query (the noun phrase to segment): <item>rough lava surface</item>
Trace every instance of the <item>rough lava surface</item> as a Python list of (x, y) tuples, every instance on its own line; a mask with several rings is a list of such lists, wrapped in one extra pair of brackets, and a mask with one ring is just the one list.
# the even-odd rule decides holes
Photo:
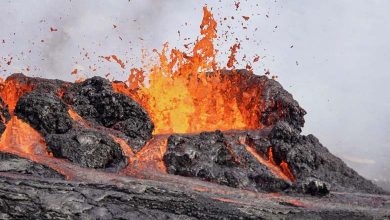
[(74, 84), (64, 95), (64, 99), (68, 104), (73, 106), (74, 110), (81, 116), (92, 122), (96, 123), (105, 127), (114, 129), (120, 131), (129, 138), (131, 147), (137, 152), (142, 148), (148, 140), (152, 138), (152, 133), (154, 126), (145, 110), (136, 102), (126, 95), (120, 94), (113, 91), (111, 83), (107, 80), (100, 77), (94, 77), (84, 81), (84, 82)]

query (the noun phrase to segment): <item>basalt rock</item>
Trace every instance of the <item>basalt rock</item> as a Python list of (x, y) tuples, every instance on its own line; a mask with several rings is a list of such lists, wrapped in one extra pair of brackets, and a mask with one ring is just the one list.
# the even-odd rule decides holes
[(123, 132), (130, 140), (130, 145), (134, 151), (140, 150), (151, 137), (154, 126), (145, 110), (136, 102), (126, 95), (120, 94), (113, 91), (111, 83), (107, 80), (100, 77), (93, 77), (81, 83), (77, 83), (64, 94), (64, 100), (70, 105), (72, 105), (75, 111), (84, 118), (97, 124)]
[(107, 168), (115, 171), (123, 167), (126, 161), (119, 145), (111, 137), (92, 130), (84, 129), (77, 129), (72, 129), (64, 134), (50, 134), (45, 137), (47, 143), (49, 152), (52, 152), (55, 157), (66, 158), (75, 163), (79, 164), (84, 167), (97, 168)]
[(44, 137), (48, 147), (48, 151), (52, 153), (56, 157), (69, 159), (71, 161), (85, 167), (96, 168), (109, 168), (117, 170), (121, 167), (126, 160), (122, 152), (120, 145), (107, 135), (100, 131), (78, 126), (72, 119), (68, 113), (67, 105), (53, 92), (54, 88), (49, 84), (43, 84), (31, 92), (24, 95), (19, 99), (15, 109), (15, 114), (20, 118), (28, 123), (34, 128), (40, 132)]
[(261, 79), (263, 89), (262, 93), (263, 107), (261, 114), (261, 121), (264, 125), (269, 126), (273, 125), (279, 121), (283, 121), (287, 123), (295, 129), (301, 131), (301, 129), (304, 125), (305, 121), (304, 116), (307, 112), (302, 108), (300, 107), (298, 103), (293, 97), (290, 93), (283, 89), (283, 87), (278, 82), (274, 80), (270, 80), (264, 76), (260, 76), (260, 81)]
[(272, 148), (274, 161), (279, 165), (283, 160), (287, 163), (291, 171), (297, 179), (297, 183), (305, 183), (308, 179), (313, 178), (329, 183), (333, 190), (342, 191), (357, 191), (371, 193), (383, 193), (383, 190), (378, 187), (370, 181), (360, 176), (357, 172), (350, 168), (340, 159), (332, 154), (312, 135), (305, 136), (300, 134), (300, 131), (296, 129), (286, 122), (278, 122), (272, 129), (269, 134), (265, 137), (250, 135), (246, 136), (248, 140), (257, 151), (264, 153), (268, 147)]
[(46, 86), (35, 90), (22, 96), (17, 103), (15, 110), (15, 114), (20, 118), (27, 122), (38, 131), (45, 136), (49, 134), (61, 134), (65, 133), (72, 128), (72, 120), (67, 111), (67, 106), (57, 95), (47, 90), (51, 90), (47, 84)]
[(308, 178), (302, 185), (302, 190), (304, 193), (309, 194), (313, 196), (324, 196), (329, 194), (330, 192), (330, 188), (329, 184), (323, 181), (318, 180), (313, 178)]
[[(78, 218), (105, 219), (188, 219), (192, 218), (215, 219), (268, 219), (272, 218), (355, 219), (389, 219), (389, 197), (385, 195), (369, 195), (360, 193), (384, 193), (381, 189), (359, 175), (331, 153), (312, 135), (301, 135), (305, 112), (292, 97), (279, 83), (264, 76), (257, 76), (243, 70), (237, 70), (239, 77), (237, 86), (245, 92), (234, 97), (239, 101), (251, 94), (257, 93), (245, 106), (259, 116), (259, 129), (223, 132), (218, 131), (195, 134), (175, 134), (168, 138), (166, 151), (161, 164), (161, 154), (165, 146), (155, 147), (160, 151), (148, 158), (148, 150), (140, 155), (151, 160), (167, 170), (169, 175), (164, 172), (144, 174), (154, 180), (137, 179), (127, 176), (129, 169), (122, 169), (121, 175), (105, 171), (118, 171), (128, 163), (120, 146), (112, 137), (117, 136), (127, 141), (136, 153), (152, 136), (153, 124), (144, 109), (129, 97), (114, 92), (110, 82), (97, 76), (80, 83), (67, 83), (61, 81), (27, 77), (17, 74), (5, 81), (12, 81), (7, 88), (0, 88), (0, 97), (12, 99), (4, 94), (23, 95), (16, 104), (15, 115), (33, 127), (44, 136), (49, 152), (55, 157), (64, 158), (83, 167), (104, 169), (87, 169), (72, 165), (66, 161), (50, 158), (57, 168), (66, 167), (74, 182), (54, 180), (64, 178), (61, 174), (43, 165), (5, 153), (0, 153), (0, 218), (9, 219), (34, 218), (41, 219), (74, 219)], [(4, 126), (10, 118), (9, 108), (0, 99), (0, 132), (4, 131)], [(86, 125), (71, 118), (68, 112), (71, 108), (90, 123)], [(224, 80), (229, 80), (233, 72), (227, 71)], [(264, 192), (287, 192), (280, 194), (265, 194)], [(7, 92), (17, 87), (23, 90)]]
[(284, 89), (281, 84), (274, 80), (270, 79), (264, 75), (256, 75), (249, 71), (241, 68), (241, 70), (223, 71), (223, 75), (226, 79), (224, 80), (229, 80), (229, 76), (233, 75), (240, 78), (234, 82), (237, 87), (241, 88), (244, 94), (238, 94), (237, 100), (243, 100), (246, 91), (250, 91), (256, 93), (256, 97), (260, 97), (260, 100), (255, 100), (255, 102), (246, 107), (254, 110), (259, 109), (259, 111), (255, 113), (259, 115), (259, 124), (267, 126), (271, 126), (279, 121), (283, 121), (289, 124), (296, 129), (300, 131), (305, 122), (304, 117), (306, 111), (300, 107), (298, 103), (289, 92)]
[(258, 162), (254, 156), (247, 152), (244, 146), (238, 143), (237, 140), (227, 138), (219, 131), (214, 132), (205, 132), (198, 135), (173, 135), (168, 138), (167, 150), (163, 158), (167, 167), (168, 173), (185, 176), (201, 178), (200, 179), (238, 188), (242, 188), (260, 191), (278, 191), (283, 190), (289, 187), (289, 183), (274, 176), (267, 167)]
[[(49, 179), (29, 179), (25, 177), (11, 178), (0, 174), (0, 219), (7, 219), (386, 219), (390, 217), (389, 205), (390, 196), (374, 196), (350, 194), (342, 194), (322, 199), (322, 197), (287, 197), (281, 196), (275, 197), (265, 194), (255, 194), (242, 191), (215, 186), (217, 192), (202, 192), (194, 191), (190, 183), (185, 186), (174, 183), (161, 182), (127, 178), (126, 181), (120, 181), (120, 186), (113, 184), (105, 184), (56, 181)], [(232, 194), (224, 194), (223, 190), (229, 190)], [(300, 206), (296, 201), (302, 201)]]
[[(209, 132), (191, 135), (173, 135), (169, 136), (167, 150), (164, 156), (164, 161), (170, 174), (200, 178), (200, 179), (234, 187), (255, 190), (295, 192), (317, 195), (326, 195), (330, 189), (337, 191), (362, 192), (369, 193), (384, 193), (384, 191), (371, 182), (362, 177), (352, 169), (347, 166), (342, 160), (333, 155), (312, 135), (305, 136), (300, 134), (300, 131), (287, 122), (281, 121), (270, 129), (265, 129), (255, 132), (230, 132), (226, 134), (219, 132)], [(283, 166), (287, 166), (293, 178), (291, 182), (284, 180), (270, 172), (269, 168), (258, 161), (245, 148), (239, 139), (244, 137), (245, 145), (255, 150), (264, 160), (273, 162), (284, 174)]]
[(65, 177), (61, 174), (50, 168), (44, 165), (39, 164), (27, 159), (19, 157), (15, 155), (3, 152), (0, 152), (0, 172), (13, 173), (18, 174), (22, 174), (35, 177), (48, 178), (64, 179)]

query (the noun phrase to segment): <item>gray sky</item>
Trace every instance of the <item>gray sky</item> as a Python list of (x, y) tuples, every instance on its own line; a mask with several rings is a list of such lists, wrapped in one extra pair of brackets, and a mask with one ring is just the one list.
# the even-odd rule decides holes
[[(168, 41), (171, 46), (182, 48), (186, 37), (190, 37), (192, 42), (198, 35), (202, 14), (202, 8), (205, 3), (212, 8), (216, 19), (228, 18), (219, 29), (219, 33), (230, 31), (226, 43), (223, 39), (218, 41), (220, 51), (226, 51), (235, 41), (236, 36), (243, 41), (239, 56), (246, 54), (252, 58), (256, 53), (262, 57), (261, 62), (254, 65), (256, 74), (262, 74), (266, 68), (272, 73), (279, 76), (279, 80), (286, 89), (290, 91), (308, 113), (304, 133), (314, 133), (330, 151), (341, 157), (350, 165), (367, 177), (390, 179), (390, 99), (390, 92), (387, 85), (390, 81), (389, 65), (390, 61), (390, 0), (330, 0), (326, 1), (300, 0), (295, 1), (279, 0), (242, 1), (237, 11), (233, 1), (165, 0), (120, 0), (114, 1), (92, 0), (77, 1), (53, 0), (1, 0), (0, 5), (1, 10), (0, 17), (0, 70), (3, 77), (15, 72), (21, 72), (30, 75), (73, 80), (78, 77), (70, 74), (74, 68), (78, 68), (81, 75), (89, 76), (110, 73), (117, 79), (126, 79), (129, 67), (140, 65), (140, 51), (143, 47), (149, 51), (154, 48), (161, 49), (163, 43)], [(114, 54), (128, 62), (125, 71), (121, 70), (117, 64), (107, 62), (100, 57)], [(219, 59), (224, 65), (228, 54), (221, 53)], [(246, 23), (240, 16), (251, 16)], [(5, 64), (13, 56), (12, 65)], [(54, 32), (49, 31), (51, 27), (59, 30)], [(96, 73), (89, 70), (97, 68)]]

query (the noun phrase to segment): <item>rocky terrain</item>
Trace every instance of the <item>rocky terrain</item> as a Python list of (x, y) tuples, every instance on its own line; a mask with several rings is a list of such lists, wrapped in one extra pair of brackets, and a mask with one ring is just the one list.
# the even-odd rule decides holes
[(351, 169), (340, 159), (333, 155), (312, 135), (301, 135), (306, 113), (293, 98), (279, 83), (264, 76), (257, 76), (243, 70), (225, 73), (228, 80), (230, 74), (238, 74), (242, 88), (257, 88), (259, 100), (254, 100), (251, 104), (261, 109), (258, 129), (231, 131), (210, 131), (193, 134), (171, 134), (163, 136), (153, 135), (154, 125), (147, 111), (130, 96), (115, 91), (108, 80), (98, 77), (94, 77), (78, 83), (27, 77), (20, 74), (10, 76), (0, 87), (0, 133), (0, 218), (7, 219), (33, 218), (38, 219), (185, 219), (193, 218), (214, 219), (268, 219), (272, 218), (341, 219), (390, 219), (390, 197), (388, 193)]

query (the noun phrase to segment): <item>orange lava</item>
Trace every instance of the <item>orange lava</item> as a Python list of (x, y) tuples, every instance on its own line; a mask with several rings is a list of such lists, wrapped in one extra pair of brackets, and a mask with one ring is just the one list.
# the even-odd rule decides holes
[(24, 94), (33, 90), (34, 86), (27, 83), (22, 83), (15, 80), (11, 78), (8, 78), (8, 79), (1, 83), (0, 84), (0, 96), (7, 105), (10, 112), (12, 114), (20, 97), (24, 95)]
[(110, 62), (111, 62), (111, 58), (112, 59), (118, 64), (119, 64), (122, 69), (125, 69), (125, 63), (115, 55), (110, 55), (112, 56), (103, 56), (101, 57), (105, 59)]
[(199, 192), (209, 192), (210, 191), (209, 188), (198, 186), (194, 187), (192, 189)]
[(236, 58), (235, 57), (236, 52), (237, 54), (237, 49), (240, 49), (240, 44), (234, 44), (230, 49), (231, 53), (229, 57), (228, 64), (227, 62), (227, 67), (229, 68), (233, 67), (235, 62), (237, 62)]
[(285, 201), (295, 206), (300, 207), (307, 207), (307, 205), (299, 200), (297, 199), (288, 199)]
[[(119, 92), (129, 95), (137, 101), (146, 109), (155, 125), (154, 134), (185, 133), (194, 133), (203, 131), (253, 129), (263, 127), (259, 120), (261, 110), (259, 104), (261, 89), (259, 85), (249, 88), (245, 86), (241, 75), (235, 71), (230, 74), (223, 73), (223, 68), (219, 68), (216, 61), (217, 51), (214, 47), (213, 41), (217, 36), (217, 23), (208, 9), (204, 6), (203, 10), (204, 14), (200, 31), (200, 37), (196, 41), (190, 55), (176, 49), (168, 50), (168, 44), (165, 44), (161, 52), (157, 53), (159, 58), (159, 64), (151, 64), (145, 65), (145, 69), (132, 69), (128, 81), (128, 88), (119, 83), (113, 83), (114, 89)], [(234, 61), (234, 51), (229, 59)], [(233, 46), (232, 50), (237, 50), (238, 46)]]
[(269, 148), (268, 155), (269, 159), (267, 160), (262, 156), (253, 148), (247, 145), (245, 142), (244, 138), (240, 138), (240, 143), (245, 146), (246, 150), (254, 156), (258, 161), (259, 162), (264, 165), (277, 177), (286, 181), (291, 181), (291, 182), (295, 181), (295, 177), (294, 176), (288, 168), (288, 166), (286, 162), (283, 166), (287, 166), (287, 168), (288, 172), (286, 174), (286, 167), (282, 167), (282, 164), (278, 166), (274, 161), (272, 153), (272, 148)]
[(256, 152), (256, 150), (251, 147), (247, 146), (246, 145), (246, 150), (250, 153), (262, 164), (269, 168), (272, 173), (277, 177), (286, 181), (291, 181), (288, 176), (287, 176), (283, 173), (279, 167), (269, 161), (266, 160)]
[(86, 127), (90, 127), (88, 122), (84, 119), (76, 112), (71, 108), (69, 107), (68, 113), (72, 119), (81, 125), (81, 126)]
[(28, 124), (19, 119), (15, 116), (12, 116), (10, 120), (6, 125), (6, 128), (0, 139), (0, 150), (10, 152), (19, 152), (32, 155), (36, 154), (47, 155), (46, 145), (43, 137), (33, 128)]
[(123, 172), (132, 174), (140, 177), (141, 176), (148, 173), (153, 174), (167, 174), (166, 167), (163, 161), (163, 155), (165, 154), (167, 146), (167, 136), (163, 135), (157, 135), (152, 138), (140, 151), (136, 153), (134, 157), (131, 157), (129, 163), (128, 167)]
[(122, 151), (127, 158), (130, 159), (134, 157), (134, 152), (133, 152), (131, 147), (126, 143), (126, 141), (120, 138), (113, 135), (110, 135), (114, 140), (117, 143), (121, 146)]
[[(297, 179), (295, 177), (290, 170), (288, 165), (287, 162), (286, 162), (282, 160), (279, 166), (283, 174), (288, 177), (289, 180), (294, 181)], [(269, 161), (273, 164), (277, 166), (277, 165), (274, 160), (272, 147), (269, 147), (268, 150), (268, 155)]]
[(281, 167), (282, 171), (290, 180), (295, 181), (296, 179), (296, 177), (292, 174), (291, 170), (290, 170), (288, 165), (287, 162), (283, 161), (280, 164), (280, 169)]

